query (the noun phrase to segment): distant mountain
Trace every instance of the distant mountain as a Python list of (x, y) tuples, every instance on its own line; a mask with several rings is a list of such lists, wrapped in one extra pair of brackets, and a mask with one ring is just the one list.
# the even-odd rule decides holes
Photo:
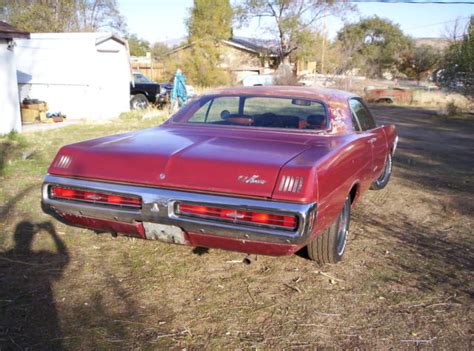
[(176, 38), (168, 39), (161, 42), (170, 48), (173, 48), (179, 46), (184, 42), (187, 41), (187, 37), (179, 37), (181, 38)]
[(415, 38), (414, 41), (416, 46), (427, 45), (429, 45), (441, 50), (442, 50), (448, 47), (450, 43), (451, 42), (447, 39), (443, 38)]

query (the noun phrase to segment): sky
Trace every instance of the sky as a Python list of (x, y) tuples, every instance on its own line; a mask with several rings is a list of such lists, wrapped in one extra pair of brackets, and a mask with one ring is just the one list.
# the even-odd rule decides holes
[[(458, 17), (463, 24), (467, 23), (469, 16), (474, 14), (474, 4), (444, 4), (378, 3), (372, 2), (370, 3), (356, 3), (358, 11), (347, 18), (348, 22), (355, 22), (362, 17), (368, 17), (376, 15), (390, 20), (395, 23), (399, 24), (404, 33), (416, 38), (427, 37), (432, 38), (445, 36), (448, 27), (452, 26)], [(164, 41), (186, 37), (185, 19), (189, 16), (189, 8), (193, 5), (193, 0), (118, 0), (121, 13), (127, 18), (128, 32), (137, 34), (141, 38), (145, 39), (152, 43), (159, 41)], [(264, 38), (269, 36), (256, 22), (245, 28), (234, 29), (234, 34), (238, 36)], [(334, 38), (337, 32), (345, 24), (342, 20), (331, 17), (326, 22), (327, 31), (330, 38)]]

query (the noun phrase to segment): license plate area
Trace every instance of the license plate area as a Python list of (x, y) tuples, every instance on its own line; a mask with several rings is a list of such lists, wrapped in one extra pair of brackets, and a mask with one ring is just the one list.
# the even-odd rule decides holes
[(184, 245), (188, 244), (185, 233), (181, 228), (173, 225), (168, 225), (156, 223), (148, 222), (143, 222), (146, 238), (150, 240), (157, 240), (169, 243), (181, 244)]

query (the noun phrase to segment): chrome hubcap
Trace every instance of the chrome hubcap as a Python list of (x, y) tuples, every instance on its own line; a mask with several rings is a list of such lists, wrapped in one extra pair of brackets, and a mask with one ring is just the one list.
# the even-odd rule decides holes
[(377, 180), (377, 184), (381, 184), (385, 182), (387, 177), (390, 175), (392, 164), (391, 158), (390, 155), (387, 159), (387, 160), (382, 173)]
[(337, 237), (337, 242), (336, 246), (337, 252), (338, 255), (342, 255), (345, 249), (348, 233), (350, 209), (350, 205), (348, 201), (347, 201), (344, 206), (339, 218)]
[(147, 106), (147, 101), (143, 99), (139, 99), (134, 101), (134, 108), (137, 109), (145, 109)]

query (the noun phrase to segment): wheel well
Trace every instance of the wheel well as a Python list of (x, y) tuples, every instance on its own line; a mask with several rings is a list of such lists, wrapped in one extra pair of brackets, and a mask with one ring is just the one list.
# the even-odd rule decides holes
[(148, 98), (148, 94), (146, 92), (138, 91), (133, 91), (135, 92), (131, 93), (131, 96), (132, 98), (137, 95), (143, 95)]
[(359, 186), (358, 184), (354, 184), (351, 189), (349, 194), (351, 199), (351, 204), (353, 204), (358, 194)]

